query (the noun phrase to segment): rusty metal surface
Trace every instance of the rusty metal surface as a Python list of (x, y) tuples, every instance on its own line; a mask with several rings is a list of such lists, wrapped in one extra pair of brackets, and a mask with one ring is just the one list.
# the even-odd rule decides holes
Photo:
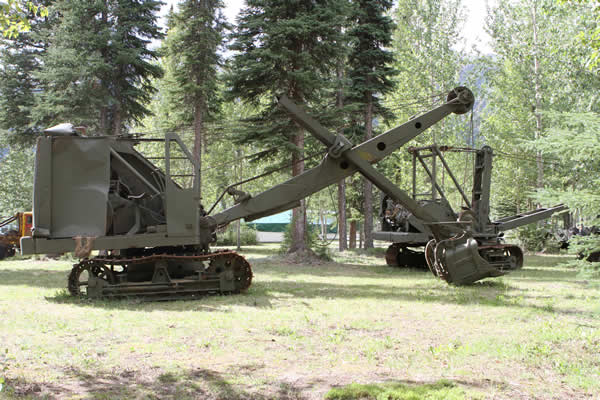
[(397, 258), (400, 251), (400, 245), (396, 243), (395, 243), (391, 245), (390, 245), (386, 251), (385, 255), (385, 259), (388, 266), (390, 266), (394, 267), (398, 266), (398, 262)]

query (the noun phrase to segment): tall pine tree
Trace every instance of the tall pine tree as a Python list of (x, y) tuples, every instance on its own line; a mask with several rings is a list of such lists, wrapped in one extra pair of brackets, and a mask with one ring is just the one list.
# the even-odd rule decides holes
[[(391, 79), (395, 72), (391, 65), (394, 56), (388, 49), (391, 44), (394, 25), (390, 17), (385, 14), (392, 8), (392, 0), (356, 0), (352, 9), (351, 25), (348, 33), (351, 45), (351, 51), (349, 57), (349, 78), (351, 82), (348, 99), (349, 103), (363, 116), (362, 121), (365, 141), (373, 137), (373, 121), (376, 116), (381, 116), (385, 114), (385, 109), (380, 101), (382, 96), (391, 91), (394, 85)], [(364, 248), (373, 248), (373, 204), (372, 183), (364, 178), (364, 223), (363, 227), (365, 236)]]
[[(30, 26), (28, 32), (21, 32), (17, 37), (0, 39), (0, 131), (7, 136), (6, 141), (11, 144), (18, 144), (31, 145), (36, 137), (40, 132), (40, 125), (35, 123), (35, 119), (32, 114), (32, 109), (35, 103), (35, 93), (39, 88), (39, 82), (34, 76), (41, 67), (40, 59), (47, 47), (45, 39), (51, 25), (51, 19), (46, 16), (35, 15), (31, 13), (28, 17)], [(40, 6), (47, 5), (48, 0), (35, 1), (33, 5)]]
[(51, 14), (56, 13), (58, 20), (50, 38), (48, 50), (42, 57), (43, 69), (36, 75), (42, 86), (35, 112), (38, 119), (49, 120), (53, 123), (68, 121), (78, 124), (83, 124), (107, 134), (120, 134), (132, 121), (138, 121), (149, 112), (145, 105), (154, 91), (151, 80), (161, 75), (162, 70), (155, 62), (158, 53), (148, 48), (151, 40), (161, 38), (162, 34), (156, 23), (157, 15), (161, 2), (154, 0), (107, 0), (91, 2), (82, 0), (59, 0), (50, 9)]
[[(283, 158), (291, 151), (292, 175), (296, 176), (303, 172), (304, 133), (301, 127), (291, 121), (289, 115), (276, 106), (275, 95), (284, 93), (296, 103), (308, 105), (320, 100), (325, 89), (335, 88), (336, 53), (340, 50), (336, 40), (340, 34), (339, 26), (343, 24), (343, 13), (339, 11), (342, 1), (322, 0), (300, 0), (292, 2), (281, 0), (247, 0), (247, 7), (242, 10), (231, 48), (237, 53), (233, 57), (230, 81), (232, 95), (252, 103), (264, 105), (253, 130), (246, 132), (239, 140), (249, 142), (257, 142), (286, 151)], [(291, 252), (306, 250), (305, 230), (306, 216), (304, 202), (293, 210), (293, 219)], [(332, 90), (331, 101), (335, 102), (335, 95)]]
[(193, 124), (194, 138), (194, 156), (201, 167), (202, 153), (207, 150), (205, 144), (206, 140), (205, 123), (217, 112), (220, 99), (217, 81), (217, 72), (222, 63), (222, 59), (218, 51), (222, 47), (226, 30), (228, 25), (222, 13), (223, 4), (221, 0), (185, 0), (179, 6), (178, 12), (171, 14), (169, 18), (169, 30), (164, 49), (168, 64), (167, 73), (174, 83), (170, 87), (171, 108), (183, 111), (192, 119), (185, 118), (180, 122)]

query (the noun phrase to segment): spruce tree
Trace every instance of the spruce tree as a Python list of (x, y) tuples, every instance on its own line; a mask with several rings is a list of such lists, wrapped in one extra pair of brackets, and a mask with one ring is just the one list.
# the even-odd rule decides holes
[(37, 82), (33, 76), (34, 71), (39, 70), (38, 49), (30, 46), (27, 33), (23, 33), (15, 39), (4, 42), (0, 60), (0, 129), (7, 131), (9, 142), (32, 142), (37, 132), (36, 126), (32, 122), (31, 109), (34, 104), (34, 91), (37, 86)]
[[(236, 52), (232, 61), (232, 72), (230, 76), (231, 95), (263, 107), (260, 115), (255, 119), (252, 131), (243, 132), (239, 139), (242, 142), (258, 142), (269, 147), (276, 147), (279, 155), (286, 159), (288, 151), (292, 153), (292, 175), (296, 176), (303, 172), (304, 131), (290, 119), (289, 115), (278, 107), (274, 99), (276, 95), (285, 94), (296, 103), (310, 105), (321, 99), (326, 89), (335, 89), (336, 54), (340, 49), (337, 41), (344, 16), (341, 10), (342, 1), (302, 0), (292, 2), (281, 0), (249, 0), (239, 16), (239, 24), (233, 35), (234, 42), (230, 49)], [(301, 206), (293, 210), (292, 242), (290, 252), (306, 250), (305, 232), (306, 216), (303, 201)], [(335, 92), (331, 90), (331, 102), (335, 103)]]
[[(392, 53), (387, 49), (391, 44), (394, 25), (391, 19), (386, 14), (391, 8), (393, 3), (389, 0), (356, 0), (353, 4), (351, 19), (351, 24), (348, 34), (351, 46), (351, 51), (349, 57), (349, 77), (351, 84), (349, 91), (348, 101), (356, 110), (363, 115), (362, 126), (365, 141), (373, 137), (373, 121), (375, 117), (384, 115), (386, 110), (380, 101), (381, 97), (392, 90), (394, 69), (390, 65), (394, 59)], [(365, 248), (373, 248), (373, 206), (372, 183), (364, 178), (364, 220)]]
[[(41, 66), (40, 58), (47, 48), (45, 38), (51, 25), (51, 19), (45, 16), (36, 15), (32, 13), (28, 16), (29, 30), (11, 38), (0, 39), (0, 132), (7, 135), (6, 141), (11, 144), (31, 145), (40, 129), (32, 115), (32, 109), (35, 103), (35, 91), (39, 89), (39, 82), (34, 76)], [(43, 1), (34, 1), (33, 6), (47, 6), (48, 0)]]
[(163, 37), (156, 23), (160, 1), (152, 0), (137, 1), (133, 0), (107, 0), (92, 2), (81, 0), (59, 0), (49, 10), (56, 13), (58, 19), (52, 33), (48, 50), (42, 58), (43, 68), (37, 76), (44, 89), (40, 92), (35, 112), (38, 117), (55, 123), (67, 121), (88, 126), (106, 134), (119, 134), (131, 122), (138, 121), (149, 112), (145, 105), (154, 91), (151, 80), (161, 75), (162, 70), (155, 62), (158, 53), (148, 48), (150, 41)]
[(222, 58), (218, 52), (223, 45), (225, 32), (229, 27), (222, 13), (223, 4), (221, 0), (185, 0), (179, 6), (179, 10), (169, 16), (169, 31), (163, 50), (167, 58), (167, 73), (173, 84), (169, 86), (170, 107), (180, 113), (192, 117), (177, 119), (182, 123), (192, 123), (194, 134), (194, 156), (201, 167), (202, 153), (207, 150), (205, 144), (206, 140), (205, 124), (218, 110), (218, 105), (220, 101), (217, 78), (218, 69), (222, 64)]

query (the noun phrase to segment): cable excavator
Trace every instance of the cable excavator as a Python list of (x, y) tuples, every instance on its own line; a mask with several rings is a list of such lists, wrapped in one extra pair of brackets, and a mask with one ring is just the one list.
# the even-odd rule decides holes
[[(457, 87), (448, 94), (445, 103), (378, 136), (355, 146), (341, 134), (332, 134), (285, 96), (279, 97), (279, 104), (289, 112), (296, 122), (312, 134), (327, 147), (328, 153), (317, 166), (285, 182), (254, 196), (231, 187), (226, 191), (234, 197), (235, 205), (221, 212), (208, 214), (200, 203), (198, 164), (179, 136), (170, 132), (163, 140), (131, 136), (86, 136), (68, 123), (49, 129), (38, 139), (35, 162), (32, 235), (21, 239), (21, 252), (27, 254), (74, 252), (81, 261), (73, 266), (68, 278), (68, 290), (73, 295), (86, 295), (91, 298), (141, 296), (162, 299), (196, 296), (208, 293), (239, 293), (249, 288), (253, 276), (250, 264), (236, 252), (224, 250), (210, 251), (210, 245), (215, 242), (218, 229), (241, 218), (249, 221), (296, 207), (302, 199), (357, 172), (373, 182), (377, 187), (428, 225), (434, 237), (428, 246), (427, 262), (449, 283), (468, 284), (483, 278), (501, 276), (505, 272), (481, 257), (477, 242), (461, 221), (449, 221), (434, 210), (422, 206), (380, 173), (373, 165), (450, 114), (464, 114), (472, 108), (474, 101), (473, 93), (467, 87)], [(147, 157), (137, 150), (148, 142), (164, 147), (160, 157)], [(93, 250), (99, 250), (98, 255), (91, 257)], [(181, 163), (187, 164), (188, 169), (182, 169)]]
[[(479, 245), (478, 252), (487, 262), (500, 270), (515, 270), (523, 267), (523, 252), (518, 245), (504, 243), (504, 232), (548, 218), (554, 214), (567, 210), (566, 206), (561, 204), (546, 208), (539, 208), (523, 213), (490, 221), (490, 199), (492, 176), (493, 149), (486, 145), (479, 149), (469, 149), (432, 145), (423, 147), (412, 147), (408, 149), (412, 156), (412, 199), (418, 202), (420, 206), (439, 216), (439, 222), (445, 221), (450, 224), (456, 221), (463, 224), (463, 229), (468, 230)], [(393, 242), (387, 249), (385, 258), (388, 265), (421, 268), (433, 265), (427, 262), (426, 257), (434, 258), (433, 252), (438, 251), (436, 242), (430, 242), (434, 237), (429, 225), (420, 220), (409, 210), (389, 196), (384, 194), (381, 205), (381, 230), (372, 233), (375, 240)], [(450, 167), (444, 155), (451, 152), (469, 153), (474, 155), (472, 189), (470, 198)], [(462, 200), (462, 208), (458, 211), (453, 209), (438, 179), (440, 172), (445, 174)], [(430, 191), (419, 193), (417, 179), (417, 166), (425, 172), (427, 181), (431, 183)], [(425, 247), (425, 252), (418, 251), (418, 247)], [(437, 274), (436, 270), (432, 269), (433, 274)]]

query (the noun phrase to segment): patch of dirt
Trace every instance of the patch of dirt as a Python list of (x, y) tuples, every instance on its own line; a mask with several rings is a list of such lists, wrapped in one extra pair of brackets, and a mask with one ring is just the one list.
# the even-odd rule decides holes
[(307, 250), (298, 251), (277, 256), (274, 256), (279, 260), (288, 264), (316, 265), (322, 265), (331, 262), (321, 258), (313, 251), (309, 249), (305, 249)]

